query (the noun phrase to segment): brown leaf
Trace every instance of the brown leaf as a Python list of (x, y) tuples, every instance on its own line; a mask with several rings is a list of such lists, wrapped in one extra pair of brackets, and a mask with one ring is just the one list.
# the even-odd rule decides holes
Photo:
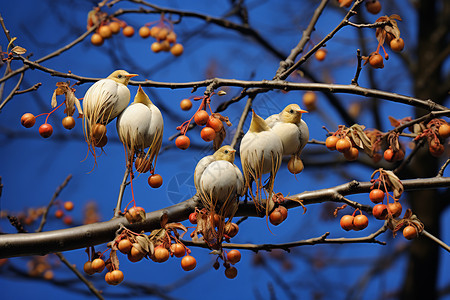
[(114, 250), (112, 249), (110, 253), (110, 258), (111, 262), (114, 267), (114, 269), (119, 269), (119, 260), (117, 256), (116, 250)]
[(20, 55), (24, 54), (28, 51), (24, 48), (19, 46), (15, 46), (11, 51), (15, 54)]
[(399, 178), (391, 171), (389, 170), (385, 170), (384, 172), (387, 176), (387, 178), (389, 182), (389, 184), (393, 190), (393, 194), (395, 199), (397, 199), (400, 197), (404, 190), (403, 185)]
[(160, 220), (160, 224), (163, 229), (166, 225), (169, 219), (169, 217), (167, 213), (165, 212), (164, 212), (161, 217)]
[(51, 107), (53, 108), (57, 106), (57, 100), (56, 98), (57, 94), (57, 90), (59, 89), (56, 89), (53, 93), (51, 101)]
[(388, 116), (391, 126), (396, 127), (400, 125), (401, 124), (398, 120), (391, 116)]
[(149, 245), (150, 241), (148, 237), (144, 234), (143, 234), (136, 236), (136, 240), (138, 244), (139, 244), (144, 251), (143, 253), (148, 253), (150, 249), (149, 250)]

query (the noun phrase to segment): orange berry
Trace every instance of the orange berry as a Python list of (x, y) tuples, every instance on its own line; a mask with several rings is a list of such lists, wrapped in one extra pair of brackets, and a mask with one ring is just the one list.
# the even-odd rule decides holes
[(179, 258), (184, 256), (186, 251), (184, 246), (180, 243), (175, 243), (170, 245), (170, 250), (174, 255), (175, 257)]
[(359, 154), (359, 152), (357, 148), (355, 147), (351, 147), (349, 151), (345, 152), (344, 151), (344, 156), (346, 160), (351, 161), (353, 161), (357, 159)]
[(390, 203), (387, 205), (388, 209), (394, 218), (395, 218), (399, 217), (402, 211), (402, 205), (397, 201), (392, 202), (394, 203)]
[(126, 254), (130, 253), (130, 252), (132, 248), (132, 244), (130, 240), (126, 239), (122, 239), (118, 244), (118, 248), (121, 253)]
[(63, 217), (64, 215), (64, 214), (63, 210), (59, 209), (55, 211), (55, 217), (59, 219)]
[(170, 53), (171, 51), (172, 55), (176, 56), (180, 56), (184, 52), (184, 48), (182, 44), (178, 43), (176, 44), (174, 44), (170, 49)]
[(167, 261), (170, 256), (170, 255), (169, 251), (165, 248), (161, 246), (158, 247), (157, 246), (154, 252), (154, 257), (156, 262), (160, 262), (161, 263)]
[(165, 40), (169, 32), (167, 29), (168, 28), (160, 28), (160, 29), (157, 34), (156, 37), (159, 40)]
[(234, 265), (234, 264), (238, 263), (241, 259), (241, 255), (240, 251), (233, 249), (235, 250), (230, 250), (227, 254), (227, 260), (229, 263)]
[(129, 261), (132, 262), (137, 262), (143, 259), (145, 255), (145, 254), (141, 252), (136, 248), (134, 247), (133, 246), (127, 256)]
[(124, 277), (124, 275), (122, 271), (118, 270), (112, 270), (114, 271), (110, 272), (110, 277), (111, 283), (109, 283), (113, 285), (117, 285), (119, 284), (123, 281)]
[(171, 47), (169, 42), (166, 40), (164, 40), (160, 42), (161, 48), (162, 51), (166, 52), (170, 51)]
[(450, 125), (448, 124), (443, 124), (439, 126), (439, 131), (438, 129), (439, 136), (443, 139), (445, 139), (449, 137), (450, 135)]
[(34, 115), (30, 113), (25, 113), (21, 118), (21, 124), (26, 128), (30, 128), (34, 126), (36, 120)]
[(367, 216), (363, 215), (358, 215), (353, 218), (353, 225), (355, 230), (361, 230), (365, 229), (368, 225), (368, 221), (369, 223)]
[(169, 32), (166, 38), (166, 40), (170, 43), (175, 43), (176, 41), (177, 36), (174, 31), (170, 31), (172, 32)]
[(277, 207), (276, 210), (277, 210), (281, 213), (283, 217), (283, 222), (286, 218), (287, 219), (288, 214), (288, 210), (285, 208), (287, 207), (281, 206)]
[(391, 49), (396, 52), (401, 52), (404, 48), (404, 42), (402, 38), (398, 38), (396, 39), (392, 39), (389, 44)]
[(197, 125), (202, 126), (206, 124), (208, 120), (209, 116), (209, 114), (204, 110), (199, 110), (201, 111), (197, 111), (194, 116), (194, 120)]
[(201, 131), (200, 136), (201, 134), (201, 138), (205, 141), (208, 142), (212, 141), (216, 137), (216, 133), (214, 129), (210, 127), (204, 127)]
[(109, 26), (105, 25), (103, 25), (99, 27), (98, 32), (103, 39), (107, 39), (111, 37), (112, 36), (112, 32)]
[(181, 261), (181, 267), (184, 269), (182, 270), (188, 271), (193, 270), (196, 266), (196, 260), (193, 256), (187, 255), (183, 257)]
[(192, 101), (189, 99), (182, 99), (180, 103), (180, 107), (183, 111), (187, 111), (191, 109), (192, 107)]
[(175, 142), (177, 148), (178, 147), (179, 149), (186, 150), (190, 145), (190, 140), (187, 136), (183, 135), (179, 135), (181, 136), (178, 136)]
[(102, 45), (104, 41), (103, 37), (99, 34), (98, 33), (94, 33), (93, 35), (92, 33), (91, 39), (91, 43), (96, 46), (100, 46)]
[(155, 26), (150, 29), (150, 34), (151, 36), (156, 38), (158, 34), (161, 29), (159, 26)]
[(348, 151), (352, 148), (352, 144), (351, 143), (348, 139), (344, 138), (340, 138), (336, 143), (336, 150), (343, 153)]
[(369, 64), (374, 68), (384, 68), (383, 58), (379, 53), (375, 53), (371, 55), (370, 54), (369, 60)]
[(105, 266), (105, 263), (103, 259), (99, 258), (92, 260), (92, 268), (95, 273), (100, 273), (104, 270)]
[(73, 210), (74, 206), (74, 203), (71, 201), (66, 201), (64, 204), (64, 206), (65, 210), (69, 211)]
[(198, 213), (196, 212), (194, 212), (189, 215), (189, 220), (191, 224), (197, 224), (197, 217)]
[(235, 267), (231, 266), (232, 267), (226, 268), (225, 272), (225, 276), (230, 279), (234, 279), (237, 275), (237, 269)]
[(348, 231), (354, 229), (354, 227), (353, 223), (354, 217), (351, 215), (345, 215), (341, 217), (340, 221), (340, 225), (344, 230)]
[(153, 42), (155, 43), (152, 43), (151, 48), (152, 51), (156, 53), (160, 52), (161, 50), (162, 52), (162, 48), (161, 43), (157, 42)]
[(315, 53), (315, 57), (318, 61), (322, 61), (326, 58), (326, 54), (327, 54), (326, 50), (322, 49), (318, 49)]
[(43, 123), (39, 128), (39, 132), (42, 137), (47, 138), (51, 136), (53, 132), (53, 128), (50, 124), (46, 123)]
[(63, 220), (64, 224), (68, 225), (72, 225), (73, 221), (72, 217), (67, 215), (63, 218)]
[(85, 273), (89, 275), (92, 275), (96, 272), (92, 269), (92, 263), (91, 261), (87, 261), (84, 265), (84, 267), (83, 268)]
[(123, 35), (127, 37), (131, 37), (133, 36), (135, 31), (133, 27), (128, 25), (129, 26), (124, 27), (122, 31)]
[(381, 10), (381, 3), (377, 0), (368, 0), (370, 1), (366, 1), (366, 3), (365, 3), (367, 11), (373, 14), (378, 14)]
[(153, 188), (159, 188), (163, 183), (163, 179), (161, 175), (157, 174), (152, 174), (148, 179), (148, 184)]
[(389, 149), (386, 149), (383, 155), (384, 159), (389, 162), (393, 162), (394, 160), (394, 154), (395, 154), (393, 150), (391, 148), (387, 148)]
[(120, 26), (119, 22), (110, 22), (112, 23), (108, 23), (110, 24), (108, 25), (112, 33), (115, 34), (119, 33), (120, 31), (121, 26)]
[(325, 144), (328, 149), (332, 151), (336, 150), (336, 147), (337, 141), (340, 139), (336, 136), (330, 136), (326, 138)]
[(283, 220), (283, 215), (279, 210), (275, 209), (271, 214), (270, 212), (269, 219), (270, 223), (276, 226), (282, 223), (284, 219)]
[(139, 34), (142, 38), (146, 38), (150, 36), (151, 32), (150, 28), (149, 28), (146, 26), (142, 26), (139, 30)]
[(62, 124), (65, 129), (66, 129), (70, 130), (74, 128), (75, 126), (75, 120), (72, 116), (68, 116), (64, 118), (63, 117)]
[(223, 127), (223, 125), (222, 121), (212, 116), (209, 116), (208, 120), (206, 125), (209, 127), (213, 128), (215, 132), (219, 132)]
[(307, 91), (309, 92), (304, 93), (303, 98), (302, 97), (304, 107), (309, 111), (313, 111), (316, 110), (317, 97), (315, 92), (311, 91)]
[(227, 235), (231, 238), (237, 235), (237, 234), (239, 230), (239, 226), (235, 223), (227, 223), (225, 226), (224, 230)]
[(372, 202), (376, 204), (380, 203), (384, 200), (385, 194), (382, 190), (378, 189), (374, 189), (369, 193), (369, 197)]
[(417, 237), (418, 235), (417, 230), (414, 226), (410, 225), (407, 225), (403, 230), (403, 234), (406, 239), (410, 240)]
[(385, 220), (387, 216), (388, 212), (387, 210), (387, 206), (383, 204), (378, 204), (374, 206), (372, 212), (374, 217), (379, 220)]
[(145, 217), (145, 211), (142, 207), (134, 206), (132, 207), (126, 211), (125, 216), (129, 223), (135, 223), (143, 221)]
[(102, 137), (106, 135), (107, 130), (105, 125), (98, 123), (96, 124), (95, 124), (92, 130), (92, 134), (93, 138), (98, 140), (102, 138)]

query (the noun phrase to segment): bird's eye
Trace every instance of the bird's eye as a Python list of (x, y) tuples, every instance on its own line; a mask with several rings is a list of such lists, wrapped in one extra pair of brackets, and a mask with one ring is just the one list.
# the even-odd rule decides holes
[(225, 150), (224, 153), (227, 154), (230, 152), (227, 150)]
[(293, 112), (294, 114), (294, 110), (292, 108), (289, 112), (292, 114)]
[(123, 77), (120, 73), (118, 76), (118, 78), (122, 78)]

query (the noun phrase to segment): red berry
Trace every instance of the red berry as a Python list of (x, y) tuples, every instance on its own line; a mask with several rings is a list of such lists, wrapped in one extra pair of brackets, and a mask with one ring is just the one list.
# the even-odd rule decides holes
[(227, 254), (227, 259), (229, 263), (234, 265), (234, 264), (238, 263), (241, 259), (241, 255), (240, 251), (233, 249), (235, 250), (230, 250)]
[(196, 112), (194, 116), (194, 120), (197, 125), (202, 126), (206, 124), (208, 120), (209, 116), (209, 115), (205, 110), (201, 110), (197, 112)]
[(64, 203), (64, 207), (67, 211), (71, 211), (74, 207), (74, 205), (72, 201), (67, 201)]
[(358, 215), (354, 217), (353, 222), (353, 223), (355, 230), (361, 230), (365, 229), (368, 225), (368, 221), (369, 223), (367, 216), (363, 215)]
[(336, 143), (336, 150), (343, 153), (349, 151), (352, 147), (351, 143), (348, 139), (344, 138), (340, 138)]
[(283, 221), (283, 215), (280, 211), (275, 209), (269, 216), (269, 219), (270, 223), (276, 226), (282, 223)]
[(373, 211), (372, 212), (374, 217), (379, 220), (385, 220), (388, 214), (387, 207), (386, 205), (382, 204), (378, 204), (373, 207)]
[(173, 253), (175, 257), (179, 258), (184, 256), (186, 251), (185, 247), (180, 243), (175, 243), (170, 246), (170, 247), (171, 252)]
[(209, 142), (215, 139), (216, 133), (214, 129), (210, 127), (204, 127), (201, 131), (201, 137), (204, 141)]
[(367, 11), (373, 14), (378, 14), (381, 10), (381, 3), (377, 0), (368, 0), (370, 1), (366, 1), (366, 7)]
[(196, 212), (194, 212), (189, 215), (189, 220), (191, 223), (192, 224), (197, 224), (197, 217), (198, 213)]
[(396, 202), (390, 203), (387, 206), (389, 211), (392, 215), (395, 218), (399, 217), (402, 211), (402, 206), (398, 201), (394, 201)]
[(53, 128), (50, 124), (46, 123), (43, 123), (39, 128), (39, 132), (42, 137), (47, 138), (51, 136), (53, 132)]
[(326, 57), (326, 50), (322, 49), (320, 49), (315, 52), (315, 58), (319, 61), (323, 61)]
[(148, 179), (148, 184), (153, 188), (158, 188), (162, 185), (163, 181), (163, 180), (162, 176), (158, 174), (153, 174), (155, 175), (151, 175)]
[(193, 270), (196, 266), (196, 260), (193, 256), (187, 255), (186, 256), (185, 255), (181, 261), (181, 265), (183, 269), (183, 270), (188, 271)]
[(225, 276), (230, 279), (234, 279), (237, 275), (237, 269), (234, 267), (232, 266), (228, 268), (225, 271)]
[(411, 225), (407, 225), (403, 230), (403, 234), (406, 239), (410, 240), (417, 237), (418, 236), (417, 231), (415, 227)]
[(222, 121), (212, 116), (208, 117), (207, 126), (213, 128), (215, 132), (219, 132), (223, 127), (223, 125)]

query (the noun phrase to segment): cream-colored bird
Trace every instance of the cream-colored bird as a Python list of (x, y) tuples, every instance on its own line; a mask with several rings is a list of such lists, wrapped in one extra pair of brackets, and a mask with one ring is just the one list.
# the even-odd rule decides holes
[(93, 84), (87, 91), (83, 99), (83, 112), (84, 110), (83, 127), (86, 140), (90, 149), (94, 151), (94, 145), (97, 143), (93, 136), (93, 129), (96, 124), (106, 125), (119, 115), (128, 105), (130, 101), (130, 92), (127, 86), (129, 81), (133, 77), (138, 75), (136, 74), (130, 74), (123, 70), (116, 70), (105, 79), (100, 80)]
[(139, 86), (137, 93), (132, 104), (125, 109), (119, 116), (116, 123), (117, 132), (120, 139), (126, 148), (128, 156), (128, 163), (132, 164), (135, 155), (140, 155), (151, 163), (151, 172), (154, 173), (154, 169), (159, 151), (162, 143), (163, 131), (163, 118), (160, 111), (152, 102), (143, 90), (141, 86)]
[(232, 218), (237, 210), (238, 197), (244, 195), (245, 189), (243, 176), (238, 167), (234, 164), (235, 154), (236, 151), (230, 145), (224, 145), (213, 154), (202, 158), (197, 164), (194, 174), (194, 183), (198, 194), (204, 207), (210, 212), (215, 212), (223, 217)]
[(275, 114), (269, 117), (265, 120), (267, 124), (281, 139), (283, 146), (283, 155), (291, 155), (291, 159), (288, 164), (288, 170), (295, 174), (300, 173), (304, 167), (300, 157), (301, 152), (306, 145), (309, 139), (309, 130), (307, 124), (302, 118), (302, 113), (307, 113), (307, 111), (300, 108), (300, 106), (296, 104), (290, 104), (283, 109), (279, 114)]
[[(249, 190), (252, 197), (258, 209), (263, 208), (262, 203), (262, 194), (263, 182), (262, 175), (269, 173), (269, 180), (266, 186), (267, 188), (265, 211), (266, 217), (273, 206), (272, 196), (275, 177), (280, 167), (282, 161), (283, 149), (282, 142), (279, 137), (268, 125), (265, 121), (253, 111), (250, 128), (241, 140), (240, 149), (240, 155), (246, 186)], [(256, 195), (253, 195), (252, 182), (256, 182)]]

